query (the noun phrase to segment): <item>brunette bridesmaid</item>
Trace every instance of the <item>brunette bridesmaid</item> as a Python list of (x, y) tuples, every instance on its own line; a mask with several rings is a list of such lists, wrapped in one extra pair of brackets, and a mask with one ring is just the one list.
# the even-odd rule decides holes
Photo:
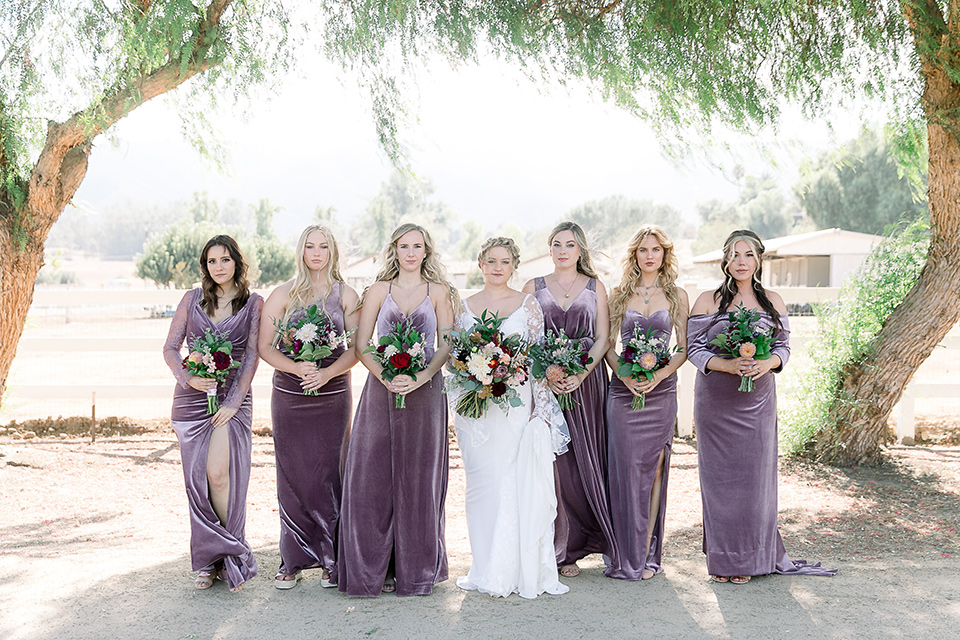
[(275, 368), (271, 406), (277, 473), (277, 488), (280, 516), (280, 567), (275, 577), (276, 589), (295, 588), (305, 569), (321, 568), (321, 586), (332, 587), (336, 580), (336, 537), (342, 490), (340, 467), (341, 451), (348, 435), (353, 405), (350, 368), (358, 361), (352, 343), (345, 349), (340, 345), (318, 363), (294, 361), (289, 353), (277, 347), (277, 329), (301, 318), (314, 305), (329, 319), (335, 332), (342, 334), (356, 329), (358, 313), (354, 312), (358, 299), (356, 292), (344, 282), (340, 272), (338, 247), (334, 235), (327, 227), (312, 225), (303, 230), (298, 242), (295, 278), (275, 288), (264, 305), (264, 317), (267, 325), (260, 334), (259, 351), (262, 358)]
[(563, 412), (572, 437), (567, 453), (556, 458), (558, 513), (555, 525), (555, 551), (561, 575), (574, 578), (580, 571), (577, 561), (592, 553), (603, 553), (612, 565), (618, 565), (606, 490), (607, 465), (606, 460), (607, 439), (604, 412), (608, 380), (602, 361), (608, 346), (609, 325), (606, 290), (598, 278), (582, 228), (574, 222), (563, 222), (552, 230), (548, 242), (554, 267), (552, 274), (528, 281), (522, 291), (535, 295), (543, 310), (545, 331), (562, 332), (570, 338), (581, 338), (592, 360), (583, 373), (567, 377), (552, 384), (554, 394), (570, 393), (575, 406)]
[[(426, 337), (427, 366), (415, 376), (399, 375), (389, 382), (382, 377), (382, 368), (370, 354), (358, 354), (369, 373), (357, 409), (346, 459), (338, 554), (339, 590), (351, 596), (372, 596), (395, 591), (399, 595), (422, 595), (432, 593), (433, 585), (448, 578), (444, 531), (444, 504), (448, 472), (448, 417), (441, 371), (451, 349), (447, 338), (459, 300), (456, 289), (447, 281), (428, 232), (416, 224), (405, 224), (396, 229), (381, 256), (382, 267), (374, 283), (361, 296), (359, 326), (356, 336), (357, 351), (363, 351), (375, 334), (382, 336), (392, 332), (397, 322), (409, 321)], [(405, 394), (405, 408), (395, 409), (395, 394)]]
[[(246, 496), (251, 471), (252, 421), (252, 396), (250, 389), (258, 363), (257, 345), (263, 299), (250, 291), (246, 275), (247, 266), (235, 240), (229, 236), (219, 234), (208, 241), (200, 253), (201, 287), (185, 294), (176, 311), (164, 347), (164, 359), (178, 382), (174, 394), (171, 421), (179, 441), (190, 514), (192, 568), (198, 571), (194, 587), (201, 590), (210, 588), (215, 578), (226, 581), (232, 592), (257, 574), (257, 565), (251, 548), (245, 539)], [(197, 337), (203, 337), (206, 330), (221, 332), (232, 345), (231, 357), (240, 363), (220, 385), (212, 379), (193, 376), (183, 367), (181, 348)], [(207, 393), (215, 388), (220, 408), (212, 416), (207, 413)]]
[[(652, 380), (613, 376), (607, 400), (609, 475), (609, 489), (614, 531), (620, 555), (620, 567), (609, 566), (605, 573), (608, 577), (630, 580), (646, 580), (661, 572), (665, 511), (670, 455), (677, 413), (676, 371), (687, 358), (684, 351), (672, 355), (667, 365), (655, 372)], [(635, 328), (658, 331), (669, 342), (672, 334), (676, 345), (684, 345), (689, 305), (686, 292), (677, 286), (678, 266), (673, 243), (661, 228), (650, 224), (640, 228), (631, 239), (622, 263), (623, 271), (619, 285), (612, 290), (610, 298), (611, 342), (605, 358), (615, 373), (618, 367), (616, 335), (624, 342), (633, 337)], [(642, 409), (632, 409), (633, 397), (644, 394), (645, 402)]]
[[(775, 573), (789, 574), (832, 575), (837, 571), (789, 559), (777, 527), (777, 461), (778, 447), (775, 373), (780, 372), (790, 356), (788, 312), (780, 295), (763, 287), (761, 278), (764, 247), (759, 237), (750, 230), (733, 231), (724, 244), (721, 266), (724, 281), (716, 291), (702, 293), (695, 302), (688, 325), (688, 356), (699, 371), (696, 382), (694, 407), (704, 527), (703, 551), (706, 555), (708, 573), (714, 582), (744, 584), (754, 576)], [(760, 329), (775, 331), (771, 358), (760, 360), (749, 357), (732, 358), (709, 341), (732, 328), (727, 313), (740, 305), (758, 311)], [(739, 391), (741, 375), (753, 378), (754, 391)]]

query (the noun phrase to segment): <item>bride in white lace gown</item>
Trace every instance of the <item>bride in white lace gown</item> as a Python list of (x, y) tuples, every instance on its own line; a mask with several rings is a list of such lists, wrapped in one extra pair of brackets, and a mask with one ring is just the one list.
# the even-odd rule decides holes
[[(569, 438), (562, 412), (546, 384), (531, 379), (518, 389), (522, 404), (505, 414), (498, 404), (490, 402), (484, 416), (478, 419), (467, 418), (455, 413), (455, 424), (466, 476), (465, 508), (472, 554), (472, 565), (468, 575), (456, 580), (459, 587), (503, 597), (516, 593), (525, 598), (536, 598), (540, 593), (562, 594), (570, 589), (559, 582), (554, 549), (554, 523), (557, 507), (553, 467), (555, 455), (564, 451)], [(519, 261), (519, 252), (511, 239), (490, 238), (480, 252), (480, 266), (486, 283), (482, 291), (464, 301), (464, 311), (457, 320), (458, 329), (470, 327), (484, 310), (506, 318), (500, 328), (506, 336), (516, 332), (532, 344), (543, 336), (543, 313), (535, 298), (508, 287), (508, 282)], [(453, 412), (460, 395), (450, 393), (450, 405)]]

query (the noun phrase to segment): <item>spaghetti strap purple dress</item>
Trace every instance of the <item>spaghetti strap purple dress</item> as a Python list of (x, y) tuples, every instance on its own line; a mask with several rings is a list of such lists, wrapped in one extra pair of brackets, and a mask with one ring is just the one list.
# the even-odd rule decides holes
[[(406, 408), (396, 410), (394, 397), (372, 374), (368, 375), (357, 409), (346, 458), (338, 551), (338, 586), (340, 591), (352, 596), (376, 596), (380, 594), (389, 568), (393, 565), (397, 595), (426, 595), (432, 592), (433, 585), (447, 579), (448, 571), (444, 532), (444, 504), (448, 475), (448, 413), (443, 388), (442, 373), (438, 372), (433, 379), (406, 396)], [(389, 292), (377, 317), (377, 334), (381, 336), (392, 332), (396, 323), (409, 319), (425, 337), (427, 361), (433, 357), (437, 323), (428, 288), (427, 298), (405, 318)]]
[[(350, 370), (330, 380), (313, 395), (305, 395), (300, 384), (300, 378), (277, 369), (273, 375), (272, 410), (273, 432), (277, 471), (277, 490), (281, 525), (279, 546), (281, 559), (280, 572), (287, 575), (312, 567), (324, 567), (330, 572), (332, 581), (336, 580), (336, 536), (342, 490), (340, 463), (343, 444), (348, 436), (352, 410), (351, 374)], [(342, 284), (337, 283), (323, 303), (323, 310), (339, 333), (344, 331), (344, 315), (341, 303)], [(319, 362), (320, 367), (328, 367), (343, 354), (344, 348), (339, 347)]]
[[(752, 576), (776, 573), (787, 574), (834, 575), (836, 570), (789, 559), (777, 527), (777, 457), (778, 453), (776, 387), (774, 372), (758, 379), (752, 392), (738, 392), (739, 376), (707, 369), (707, 363), (713, 356), (728, 357), (719, 348), (708, 343), (716, 336), (729, 330), (730, 324), (726, 315), (704, 314), (689, 317), (687, 335), (688, 358), (699, 371), (696, 379), (694, 409), (704, 526), (703, 550), (707, 557), (708, 574), (720, 576)], [(782, 329), (775, 337), (771, 352), (780, 357), (783, 367), (789, 358), (789, 325), (787, 315), (781, 314)], [(761, 312), (761, 327), (768, 330), (774, 323), (768, 314)]]
[[(604, 553), (610, 563), (617, 564), (613, 530), (606, 489), (607, 475), (607, 439), (604, 409), (608, 383), (605, 367), (601, 362), (573, 393), (574, 407), (563, 412), (570, 431), (571, 441), (567, 453), (556, 457), (558, 513), (555, 523), (555, 549), (558, 565), (572, 564), (592, 553)], [(590, 278), (587, 285), (565, 311), (547, 287), (543, 276), (534, 279), (536, 298), (544, 312), (544, 331), (562, 331), (570, 338), (582, 337), (587, 349), (592, 348), (596, 332), (597, 299), (595, 279)]]
[[(164, 348), (164, 359), (178, 381), (174, 394), (171, 421), (179, 441), (191, 522), (191, 560), (193, 570), (212, 570), (222, 561), (231, 590), (257, 575), (257, 564), (251, 548), (245, 539), (246, 496), (251, 471), (252, 421), (252, 396), (250, 389), (258, 363), (257, 343), (263, 299), (254, 292), (239, 312), (215, 324), (199, 305), (202, 295), (200, 289), (194, 289), (183, 297), (174, 316)], [(230, 491), (226, 526), (222, 525), (213, 508), (208, 494), (206, 464), (210, 436), (214, 430), (207, 406), (206, 394), (189, 386), (187, 382), (192, 376), (182, 366), (181, 346), (202, 335), (207, 328), (225, 333), (232, 346), (231, 356), (241, 362), (240, 367), (232, 371), (218, 390), (218, 399), (221, 407), (238, 409), (236, 413), (223, 428), (229, 429), (230, 465)]]
[[(641, 580), (644, 568), (660, 573), (663, 544), (667, 489), (672, 444), (677, 412), (677, 375), (673, 374), (665, 379), (652, 391), (646, 394), (644, 407), (639, 410), (632, 409), (633, 394), (617, 376), (612, 377), (607, 401), (609, 474), (609, 489), (614, 531), (620, 555), (621, 567), (608, 567), (605, 573), (608, 577), (629, 580)], [(646, 317), (636, 310), (628, 309), (621, 324), (621, 340), (626, 341), (633, 337), (635, 323), (644, 330), (651, 329), (665, 333), (668, 339), (673, 329), (668, 309), (660, 310)], [(664, 456), (662, 469), (659, 508), (648, 550), (647, 537), (650, 526), (650, 498), (656, 478), (657, 465), (661, 451)]]

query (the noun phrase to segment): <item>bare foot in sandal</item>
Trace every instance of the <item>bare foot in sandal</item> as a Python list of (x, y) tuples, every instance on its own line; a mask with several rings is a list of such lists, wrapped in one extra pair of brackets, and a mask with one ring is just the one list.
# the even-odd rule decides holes
[(396, 591), (396, 581), (394, 577), (390, 577), (385, 579), (382, 588), (382, 593), (392, 593)]
[(204, 590), (208, 589), (213, 585), (214, 577), (214, 570), (199, 570), (195, 580), (195, 589), (200, 590)]
[(737, 584), (746, 584), (751, 580), (751, 576), (734, 576), (729, 578), (730, 582)]
[(559, 572), (562, 576), (570, 578), (577, 577), (580, 573), (580, 569), (576, 563), (561, 566)]

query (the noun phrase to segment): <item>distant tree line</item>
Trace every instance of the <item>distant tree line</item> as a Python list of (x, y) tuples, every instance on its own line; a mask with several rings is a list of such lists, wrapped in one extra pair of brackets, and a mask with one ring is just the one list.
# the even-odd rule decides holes
[[(925, 174), (905, 175), (879, 135), (866, 129), (859, 137), (809, 163), (792, 192), (786, 191), (770, 176), (740, 176), (740, 193), (735, 201), (710, 200), (697, 204), (698, 224), (693, 254), (715, 250), (732, 229), (751, 228), (764, 239), (829, 227), (878, 234), (902, 220), (911, 221), (926, 216)], [(108, 258), (129, 259), (136, 256), (138, 275), (167, 287), (188, 287), (200, 278), (196, 260), (203, 243), (214, 233), (230, 233), (242, 241), (250, 257), (252, 277), (257, 286), (268, 286), (292, 277), (294, 266), (293, 246), (276, 237), (273, 219), (280, 209), (264, 198), (252, 205), (232, 198), (222, 204), (209, 198), (206, 192), (197, 192), (190, 203), (155, 205), (132, 203), (111, 206), (98, 215), (79, 209), (67, 210), (50, 234), (49, 246), (85, 251)], [(336, 233), (345, 255), (359, 257), (378, 253), (399, 223), (415, 222), (428, 228), (447, 259), (473, 261), (477, 247), (490, 235), (506, 235), (516, 239), (527, 257), (544, 253), (550, 227), (522, 229), (512, 221), (490, 229), (477, 220), (461, 220), (456, 211), (435, 196), (435, 188), (429, 180), (413, 181), (395, 171), (346, 230), (331, 206), (316, 206), (313, 219), (330, 227)], [(649, 223), (658, 224), (672, 236), (679, 237), (687, 224), (678, 210), (666, 204), (614, 195), (580, 204), (556, 218), (578, 222), (589, 233), (592, 246), (606, 250), (623, 244), (638, 226)], [(42, 279), (51, 282), (55, 275), (42, 274)]]

